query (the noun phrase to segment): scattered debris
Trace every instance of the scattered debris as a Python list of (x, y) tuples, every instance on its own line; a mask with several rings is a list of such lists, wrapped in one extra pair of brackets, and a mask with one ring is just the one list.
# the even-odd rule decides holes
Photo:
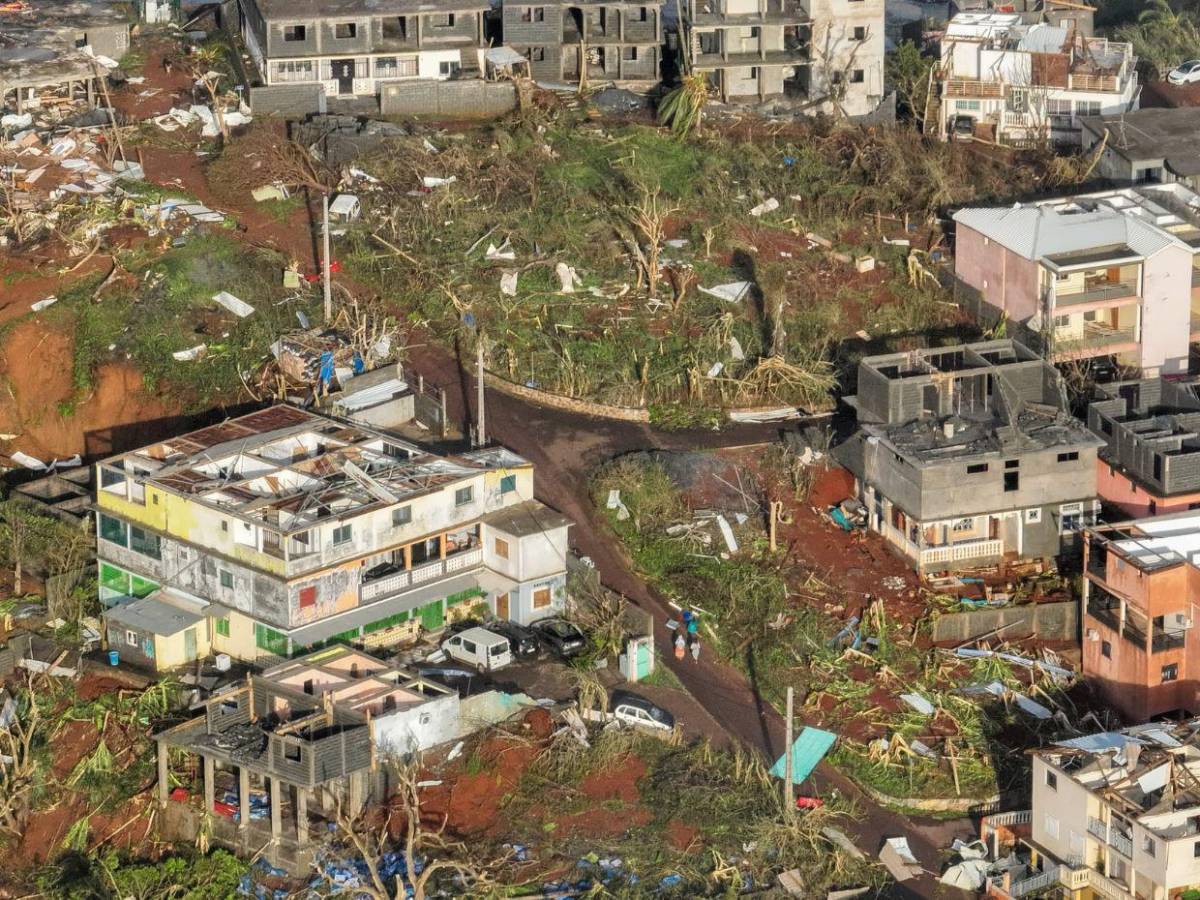
[(773, 211), (779, 208), (780, 204), (776, 198), (772, 197), (750, 209), (750, 215), (756, 217), (760, 217), (765, 214)]

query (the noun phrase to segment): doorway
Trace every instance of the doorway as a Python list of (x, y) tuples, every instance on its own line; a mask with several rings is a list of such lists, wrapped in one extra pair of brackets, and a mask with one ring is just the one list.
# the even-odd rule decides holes
[(332, 75), (337, 81), (339, 95), (353, 94), (353, 85), (355, 69), (355, 63), (353, 59), (344, 59), (342, 60), (332, 60), (331, 65)]
[(510, 598), (509, 593), (505, 592), (497, 597), (495, 602), (496, 610), (496, 617), (501, 620), (508, 620), (510, 617)]

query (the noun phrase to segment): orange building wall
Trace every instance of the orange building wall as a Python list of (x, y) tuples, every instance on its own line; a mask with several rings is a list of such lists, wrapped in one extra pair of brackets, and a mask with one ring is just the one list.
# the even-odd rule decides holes
[[(1167, 513), (1185, 511), (1200, 503), (1200, 492), (1173, 496), (1168, 498), (1137, 485), (1126, 475), (1103, 460), (1097, 458), (1097, 486), (1099, 495), (1102, 500), (1116, 507), (1132, 518), (1140, 518)], [(1153, 511), (1150, 506), (1152, 500), (1155, 504)]]

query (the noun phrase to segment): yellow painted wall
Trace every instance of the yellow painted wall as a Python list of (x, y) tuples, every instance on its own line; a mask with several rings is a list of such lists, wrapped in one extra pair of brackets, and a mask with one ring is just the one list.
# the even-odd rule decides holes
[(231, 611), (228, 616), (231, 634), (227, 637), (216, 632), (217, 617), (209, 618), (208, 624), (212, 637), (212, 653), (226, 653), (235, 659), (253, 661), (259, 653), (255, 643), (254, 621), (241, 613)]
[[(185, 644), (184, 633), (186, 629), (173, 635), (155, 635), (155, 670), (162, 671), (190, 664), (195, 661), (185, 656)], [(211, 648), (206, 621), (192, 626), (196, 635), (196, 658), (202, 658), (210, 654)]]
[[(286, 573), (283, 559), (260, 552), (257, 548), (238, 543), (233, 538), (234, 530), (244, 527), (241, 519), (223, 515), (189, 499), (147, 485), (145, 504), (135, 503), (106, 490), (98, 490), (98, 507), (124, 519), (205, 548), (263, 571), (282, 576)], [(221, 528), (222, 521), (228, 522), (228, 531)]]

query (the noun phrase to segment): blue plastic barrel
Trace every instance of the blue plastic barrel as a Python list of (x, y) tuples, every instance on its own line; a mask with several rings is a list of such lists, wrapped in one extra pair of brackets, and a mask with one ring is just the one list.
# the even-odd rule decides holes
[(119, 662), (119, 652), (116, 650), (110, 650), (108, 653), (108, 658), (110, 666), (118, 666)]

